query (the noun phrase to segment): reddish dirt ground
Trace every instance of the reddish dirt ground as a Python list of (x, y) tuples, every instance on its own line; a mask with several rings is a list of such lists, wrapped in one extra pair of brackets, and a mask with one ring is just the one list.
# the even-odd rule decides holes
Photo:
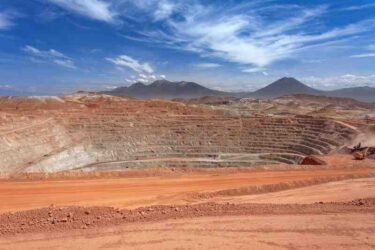
[[(107, 249), (125, 249), (129, 248), (146, 249), (154, 248), (171, 249), (225, 249), (244, 248), (260, 249), (280, 247), (289, 249), (312, 248), (344, 248), (369, 249), (375, 247), (375, 242), (372, 236), (375, 231), (375, 199), (371, 198), (344, 203), (320, 203), (307, 205), (239, 204), (223, 204), (207, 203), (195, 205), (175, 206), (157, 206), (132, 210), (119, 210), (111, 208), (82, 208), (78, 207), (56, 208), (52, 207), (48, 208), (0, 215), (1, 222), (0, 233), (6, 237), (0, 240), (0, 248), (5, 249)], [(306, 239), (302, 241), (295, 238)]]
[(245, 203), (261, 203), (284, 204), (309, 204), (317, 202), (344, 202), (356, 199), (368, 197), (375, 197), (375, 178), (361, 178), (359, 179), (350, 179), (341, 181), (337, 181), (316, 185), (274, 192), (250, 195), (228, 196), (218, 196), (207, 199), (207, 201), (219, 203), (225, 203), (229, 202), (238, 204)]
[(375, 242), (372, 236), (375, 232), (375, 169), (372, 161), (357, 162), (347, 157), (330, 156), (323, 159), (329, 164), (323, 167), (307, 166), (300, 169), (287, 169), (280, 167), (247, 170), (230, 168), (224, 169), (135, 170), (124, 173), (85, 174), (81, 175), (68, 173), (48, 176), (29, 175), (14, 176), (10, 179), (3, 179), (0, 183), (0, 217), (0, 249), (189, 249), (294, 249), (325, 248), (370, 249), (375, 248)]
[[(358, 169), (331, 169), (276, 171), (252, 171), (245, 173), (215, 174), (187, 174), (179, 176), (161, 177), (127, 178), (78, 180), (55, 180), (3, 182), (0, 186), (0, 200), (7, 201), (0, 204), (0, 212), (15, 211), (46, 207), (52, 204), (59, 206), (75, 205), (86, 206), (111, 206), (127, 208), (132, 208), (141, 206), (163, 204), (186, 204), (191, 199), (196, 200), (202, 193), (210, 195), (220, 195), (227, 190), (234, 190), (234, 195), (258, 192), (257, 190), (264, 192), (285, 189), (303, 185), (309, 185), (332, 180), (349, 178), (357, 176), (362, 177), (372, 176), (375, 172), (374, 168), (360, 168)], [(207, 197), (203, 194), (202, 198)]]

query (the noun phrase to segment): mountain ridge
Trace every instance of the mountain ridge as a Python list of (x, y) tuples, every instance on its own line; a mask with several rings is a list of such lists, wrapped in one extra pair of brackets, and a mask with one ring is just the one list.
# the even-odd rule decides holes
[(194, 82), (182, 81), (174, 82), (166, 80), (157, 80), (148, 85), (141, 82), (137, 82), (133, 84), (128, 87), (120, 87), (110, 91), (104, 91), (101, 93), (114, 95), (119, 96), (130, 96), (142, 99), (157, 98), (164, 98), (168, 99), (181, 98), (194, 98), (213, 95), (214, 96), (223, 96), (230, 95), (233, 93), (215, 90), (205, 87)]
[(313, 88), (303, 83), (292, 77), (283, 77), (262, 88), (252, 92), (227, 92), (211, 89), (194, 82), (184, 81), (180, 81), (174, 82), (166, 80), (157, 80), (148, 85), (141, 82), (138, 82), (128, 87), (120, 87), (110, 91), (104, 91), (100, 93), (119, 96), (129, 96), (142, 99), (163, 98), (168, 99), (183, 98), (187, 99), (208, 96), (223, 96), (246, 97), (250, 97), (262, 99), (270, 99), (280, 97), (285, 95), (302, 94), (337, 97), (353, 98), (359, 101), (371, 102), (375, 102), (375, 88), (367, 86), (348, 88), (326, 91)]

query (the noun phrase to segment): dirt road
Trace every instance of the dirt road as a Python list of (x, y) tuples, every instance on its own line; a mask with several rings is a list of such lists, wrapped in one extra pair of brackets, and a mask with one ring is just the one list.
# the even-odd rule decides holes
[(356, 199), (370, 197), (375, 197), (375, 178), (363, 178), (359, 179), (350, 179), (341, 181), (337, 181), (316, 185), (274, 192), (260, 194), (233, 196), (220, 196), (207, 199), (207, 201), (221, 203), (229, 202), (238, 204), (245, 203), (261, 203), (284, 204), (308, 204), (316, 202), (344, 202)]
[[(85, 180), (52, 180), (15, 182), (17, 181), (1, 182), (0, 189), (0, 212), (17, 211), (50, 206), (52, 204), (59, 206), (73, 205), (88, 206), (109, 206), (131, 208), (142, 206), (162, 204), (184, 204), (199, 201), (196, 194), (220, 192), (224, 190), (239, 190), (239, 192), (253, 192), (265, 186), (267, 191), (268, 186), (274, 191), (293, 187), (293, 183), (310, 185), (314, 183), (331, 181), (336, 179), (357, 176), (367, 176), (375, 173), (375, 169), (339, 169), (272, 171), (253, 171), (241, 173), (226, 173), (222, 171), (218, 174), (188, 174), (177, 176), (134, 178), (95, 179)], [(281, 183), (290, 183), (287, 185), (278, 185)]]
[(114, 227), (103, 228), (76, 232), (65, 232), (50, 234), (44, 234), (22, 235), (8, 238), (0, 239), (0, 249), (85, 249), (313, 249), (375, 249), (375, 214), (347, 213), (338, 213), (340, 214), (275, 215), (203, 217), (144, 223), (137, 223)]

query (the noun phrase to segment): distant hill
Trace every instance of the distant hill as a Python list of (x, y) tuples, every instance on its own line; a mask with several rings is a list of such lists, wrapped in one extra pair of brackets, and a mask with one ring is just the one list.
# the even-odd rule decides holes
[(159, 98), (169, 99), (180, 98), (196, 98), (206, 96), (224, 96), (231, 95), (231, 93), (214, 90), (204, 87), (196, 83), (192, 82), (187, 82), (183, 81), (177, 82), (173, 82), (166, 80), (158, 80), (148, 85), (140, 82), (135, 83), (128, 87), (121, 87), (114, 89), (110, 91), (105, 91), (101, 93), (103, 93), (118, 96), (129, 96), (138, 98), (142, 99)]
[(346, 97), (335, 97), (331, 96), (315, 95), (300, 94), (297, 94), (293, 95), (289, 95), (291, 96), (286, 95), (278, 98), (275, 98), (274, 101), (281, 100), (286, 100), (290, 99), (291, 100), (298, 101), (301, 103), (305, 102), (306, 103), (318, 103), (322, 105), (329, 105), (345, 107), (349, 109), (355, 108), (374, 109), (375, 109), (375, 102), (373, 103), (359, 101), (355, 99)]
[(100, 92), (107, 94), (117, 96), (125, 96), (143, 99), (161, 98), (162, 99), (176, 99), (181, 98), (186, 99), (199, 98), (207, 96), (221, 96), (244, 97), (249, 97), (263, 99), (271, 99), (287, 95), (303, 94), (310, 95), (340, 97), (352, 98), (360, 101), (371, 102), (375, 102), (375, 88), (367, 87), (361, 87), (340, 89), (331, 91), (324, 91), (312, 88), (292, 77), (284, 77), (274, 82), (269, 85), (254, 92), (241, 92), (243, 93), (226, 92), (210, 89), (196, 83), (183, 81), (173, 82), (166, 80), (158, 80), (148, 85), (138, 82), (128, 87), (121, 87), (108, 91)]
[(329, 91), (325, 91), (312, 88), (299, 81), (294, 78), (289, 77), (285, 77), (276, 81), (265, 87), (254, 92), (249, 93), (245, 96), (263, 99), (269, 99), (276, 98), (282, 96), (289, 95), (302, 94), (311, 95), (326, 96), (337, 97), (350, 98), (354, 99), (358, 101), (371, 102), (375, 102), (375, 88), (369, 87), (362, 87), (346, 88)]
[(302, 83), (294, 78), (284, 77), (270, 84), (265, 87), (258, 90), (254, 92), (250, 93), (250, 96), (253, 96), (257, 98), (273, 98), (286, 95), (300, 94), (304, 94), (317, 95), (322, 94), (322, 91), (312, 88)]
[(330, 91), (325, 92), (325, 94), (329, 96), (340, 97), (349, 97), (358, 100), (368, 102), (375, 102), (375, 88), (367, 87), (360, 87), (346, 88)]

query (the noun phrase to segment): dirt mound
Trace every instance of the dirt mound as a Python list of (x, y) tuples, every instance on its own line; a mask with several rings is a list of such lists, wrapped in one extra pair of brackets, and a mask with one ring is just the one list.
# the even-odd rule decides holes
[(22, 233), (39, 232), (50, 232), (63, 231), (75, 229), (86, 229), (90, 227), (100, 227), (114, 225), (119, 225), (124, 223), (157, 221), (176, 218), (210, 216), (245, 215), (286, 214), (319, 214), (345, 212), (349, 212), (353, 213), (358, 212), (375, 213), (375, 198), (368, 198), (345, 203), (319, 203), (307, 205), (291, 204), (284, 205), (262, 204), (225, 204), (207, 203), (194, 205), (176, 206), (157, 206), (145, 207), (133, 210), (119, 209), (108, 207), (62, 207), (58, 208), (52, 206), (48, 208), (12, 213), (8, 213), (0, 215), (0, 235), (6, 235)]
[(8, 213), (0, 215), (0, 234), (4, 235), (31, 232), (45, 232), (62, 231), (74, 229), (86, 229), (89, 227), (99, 227), (134, 222), (138, 222), (155, 221), (176, 218), (208, 216), (243, 215), (276, 214), (305, 214), (309, 213), (320, 214), (338, 212), (360, 212), (375, 213), (375, 198), (361, 199), (346, 203), (319, 203), (308, 205), (289, 204), (285, 205), (261, 204), (225, 204), (207, 203), (194, 205), (176, 206), (157, 206), (145, 207), (133, 210), (122, 209), (118, 209), (110, 207), (62, 207), (58, 208), (52, 206), (48, 208), (32, 210), (14, 213)]

